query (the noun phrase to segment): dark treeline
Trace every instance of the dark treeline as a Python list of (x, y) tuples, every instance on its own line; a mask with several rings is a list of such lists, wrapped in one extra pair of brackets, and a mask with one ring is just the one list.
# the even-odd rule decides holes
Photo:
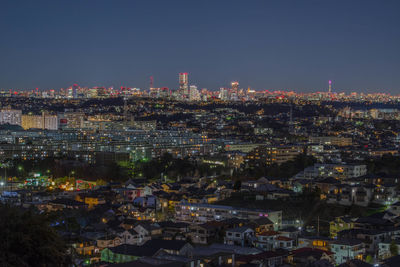
[(3, 165), (1, 177), (6, 173), (8, 177), (26, 178), (32, 175), (32, 173), (40, 173), (41, 175), (53, 177), (57, 178), (62, 177), (67, 177), (86, 178), (92, 180), (102, 179), (107, 180), (113, 180), (124, 175), (124, 170), (117, 163), (101, 164), (90, 164), (81, 162), (74, 160), (54, 158), (47, 158), (40, 160), (17, 160), (17, 159), (7, 162), (6, 166)]
[(264, 177), (289, 178), (295, 175), (309, 166), (312, 166), (316, 161), (315, 157), (304, 155), (306, 154), (300, 154), (294, 159), (283, 163), (279, 165), (277, 164), (268, 165), (264, 162), (260, 161), (251, 161), (246, 164), (246, 167), (241, 170), (233, 172), (233, 176), (237, 179), (256, 178)]
[[(169, 181), (178, 181), (187, 177), (199, 177), (212, 176), (224, 179), (243, 180), (264, 177), (289, 178), (317, 162), (314, 157), (303, 154), (299, 155), (294, 159), (278, 165), (278, 164), (267, 165), (265, 161), (259, 160), (251, 160), (246, 162), (238, 169), (231, 168), (220, 165), (207, 164), (187, 158), (182, 159), (171, 157), (173, 156), (167, 153), (161, 157), (149, 160), (141, 160), (134, 162), (125, 161), (123, 162), (113, 162), (106, 164), (90, 164), (68, 159), (48, 158), (41, 160), (14, 160), (2, 165), (0, 171), (0, 176), (4, 177), (5, 173), (9, 177), (27, 178), (34, 173), (38, 173), (55, 178), (66, 177), (70, 177), (94, 180), (101, 179), (105, 181), (125, 181), (132, 178), (145, 178), (149, 180), (158, 180), (163, 178)], [(392, 175), (400, 175), (400, 157), (387, 154), (380, 158), (372, 158), (365, 161), (368, 169), (368, 173)]]
[(390, 154), (385, 154), (387, 155), (384, 155), (380, 158), (370, 159), (365, 162), (367, 166), (368, 172), (374, 174), (385, 174), (390, 176), (391, 175), (400, 175), (400, 156), (394, 156)]
[(200, 177), (214, 175), (220, 175), (228, 172), (227, 168), (220, 166), (212, 166), (194, 161), (187, 158), (183, 159), (173, 158), (170, 154), (166, 154), (157, 159), (147, 160), (141, 160), (134, 162), (113, 162), (106, 164), (90, 164), (68, 159), (48, 158), (41, 160), (17, 160), (9, 161), (6, 165), (2, 165), (2, 172), (0, 176), (7, 174), (8, 177), (28, 178), (35, 173), (56, 178), (65, 177), (71, 177), (92, 180), (96, 180), (101, 179), (107, 181), (125, 181), (131, 178), (145, 178), (151, 180), (160, 179), (162, 175), (169, 180), (175, 181), (188, 177)]

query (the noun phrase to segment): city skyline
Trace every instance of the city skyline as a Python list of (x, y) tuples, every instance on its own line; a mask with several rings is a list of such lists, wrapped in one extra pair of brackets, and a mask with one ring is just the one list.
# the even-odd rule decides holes
[[(0, 88), (3, 95), (7, 92), (15, 95), (26, 92), (49, 92), (51, 91), (56, 92), (66, 90), (71, 90), (74, 99), (76, 97), (77, 89), (93, 89), (98, 88), (111, 89), (117, 91), (128, 89), (132, 89), (139, 90), (143, 92), (149, 92), (153, 89), (159, 89), (163, 90), (167, 89), (171, 92), (182, 93), (186, 94), (190, 91), (190, 87), (198, 88), (210, 92), (215, 93), (223, 89), (232, 89), (234, 88), (244, 90), (248, 90), (250, 89), (257, 92), (278, 93), (280, 92), (285, 93), (305, 94), (324, 93), (328, 93), (333, 95), (338, 94), (351, 94), (355, 93), (360, 94), (385, 94), (395, 96), (400, 95), (400, 92), (391, 93), (384, 90), (382, 91), (367, 91), (357, 90), (353, 91), (336, 88), (333, 80), (328, 80), (326, 83), (326, 87), (313, 90), (308, 90), (304, 91), (287, 88), (283, 88), (279, 89), (275, 88), (254, 88), (240, 84), (236, 79), (218, 88), (209, 88), (199, 87), (197, 83), (191, 83), (188, 77), (189, 75), (188, 71), (183, 73), (178, 73), (179, 77), (176, 85), (172, 87), (160, 86), (154, 86), (154, 76), (150, 76), (148, 87), (141, 88), (136, 86), (128, 86), (130, 85), (119, 86), (109, 85), (111, 86), (95, 85), (91, 85), (81, 86), (76, 83), (58, 88)], [(184, 81), (182, 84), (181, 75), (185, 75)], [(188, 89), (184, 89), (186, 85)]]
[(243, 267), (247, 266), (268, 267), (400, 267), (400, 33), (400, 0), (213, 0), (194, 1), (172, 0), (77, 0), (61, 1), (39, 0), (4, 1), (0, 5), (0, 237), (0, 265), (4, 266), (129, 267)]
[(103, 1), (70, 1), (66, 4), (56, 4), (46, 1), (25, 2), (25, 6), (10, 2), (4, 4), (0, 13), (3, 36), (0, 48), (2, 60), (0, 64), (0, 88), (38, 88), (42, 89), (63, 88), (76, 83), (84, 87), (97, 86), (133, 87), (148, 88), (150, 77), (154, 77), (154, 87), (177, 88), (176, 73), (187, 72), (191, 74), (189, 83), (211, 90), (217, 90), (236, 80), (246, 88), (307, 92), (326, 90), (328, 80), (336, 81), (333, 88), (342, 91), (372, 92), (377, 91), (395, 94), (399, 91), (400, 80), (397, 74), (400, 68), (399, 36), (396, 27), (400, 22), (397, 12), (400, 7), (399, 1), (387, 1), (383, 4), (373, 1), (356, 1), (327, 1), (320, 3), (313, 1), (294, 2), (270, 1), (255, 2), (250, 5), (237, 1), (223, 1), (213, 2), (151, 1), (141, 2), (121, 1), (114, 3)]

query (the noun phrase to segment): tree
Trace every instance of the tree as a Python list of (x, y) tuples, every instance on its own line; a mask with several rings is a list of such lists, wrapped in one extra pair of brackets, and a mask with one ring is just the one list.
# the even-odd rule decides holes
[(393, 240), (390, 245), (390, 250), (391, 256), (397, 256), (398, 254), (398, 247), (394, 240)]
[(233, 189), (237, 191), (241, 189), (241, 181), (240, 180), (236, 180), (234, 184)]
[(0, 205), (0, 241), (0, 266), (69, 266), (72, 262), (66, 245), (62, 239), (49, 224), (47, 217), (35, 213), (31, 210), (24, 210), (6, 205)]
[(373, 261), (373, 257), (371, 255), (367, 255), (366, 258), (366, 262), (368, 263), (372, 263)]

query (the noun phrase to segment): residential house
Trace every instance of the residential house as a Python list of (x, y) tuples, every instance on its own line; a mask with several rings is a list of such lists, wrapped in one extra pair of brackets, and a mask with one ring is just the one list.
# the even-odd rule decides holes
[(112, 235), (107, 235), (97, 239), (96, 246), (100, 249), (115, 247), (120, 245), (123, 244), (123, 240), (118, 236), (114, 234), (110, 234)]
[(278, 232), (271, 230), (270, 231), (260, 232), (262, 233), (257, 233), (256, 236), (257, 240), (254, 243), (255, 247), (267, 251), (273, 250), (275, 246), (275, 239), (279, 236), (279, 232)]
[(392, 233), (391, 231), (378, 230), (368, 229), (348, 229), (350, 230), (345, 230), (338, 232), (338, 239), (359, 239), (363, 241), (365, 245), (366, 254), (367, 253), (374, 255), (377, 255), (379, 247), (379, 243), (383, 242), (384, 241), (388, 238), (389, 238)]
[(285, 252), (279, 251), (265, 251), (258, 254), (250, 255), (238, 255), (235, 261), (237, 267), (238, 266), (259, 266), (278, 267), (283, 265), (285, 257), (287, 256)]
[(102, 250), (101, 255), (101, 260), (105, 262), (117, 263), (121, 263), (133, 261), (143, 257), (151, 257), (161, 250), (165, 251), (167, 253), (174, 255), (188, 256), (194, 248), (190, 244), (184, 241), (174, 240), (168, 240), (154, 239), (147, 242), (141, 246), (124, 244), (116, 247), (112, 247), (108, 248)]
[(314, 248), (306, 247), (305, 247), (290, 252), (289, 256), (288, 257), (288, 262), (293, 265), (297, 267), (305, 267), (309, 266), (314, 263), (321, 260), (325, 260), (330, 263), (334, 264), (333, 252)]
[(225, 240), (225, 244), (231, 245), (248, 246), (252, 246), (254, 239), (255, 241), (254, 230), (248, 227), (244, 226), (241, 227), (232, 228), (227, 230), (226, 231)]
[(88, 208), (91, 209), (98, 205), (105, 204), (106, 202), (103, 196), (99, 194), (91, 194), (84, 193), (76, 195), (75, 200), (82, 202), (83, 202), (88, 205)]
[(212, 243), (218, 239), (219, 231), (219, 227), (211, 224), (209, 223), (203, 223), (205, 224), (193, 225), (189, 226), (189, 229), (188, 236), (194, 244), (203, 244), (203, 245)]
[(291, 238), (285, 236), (279, 235), (281, 236), (276, 237), (274, 241), (274, 248), (276, 249), (280, 249), (291, 250), (294, 248), (295, 244), (295, 240)]
[(79, 256), (94, 256), (98, 251), (98, 249), (96, 247), (96, 241), (87, 238), (81, 237), (79, 239), (72, 241), (74, 242), (69, 242)]
[(387, 205), (397, 201), (398, 200), (397, 189), (397, 183), (386, 183), (377, 186), (374, 193), (374, 197), (373, 202), (379, 204), (383, 205)]
[(333, 241), (332, 239), (324, 237), (318, 236), (316, 237), (299, 237), (298, 240), (298, 248), (303, 248), (305, 247), (318, 249), (328, 251), (330, 250), (330, 246)]
[(182, 240), (186, 239), (186, 236), (189, 231), (189, 224), (182, 222), (175, 222), (177, 223), (170, 221), (164, 221), (158, 223), (160, 226), (162, 230), (162, 235), (163, 239), (177, 239)]
[(397, 249), (397, 255), (400, 255), (400, 240), (398, 239), (388, 239), (384, 241), (379, 243), (378, 246), (379, 247), (378, 256), (380, 260), (384, 260), (396, 255), (392, 255), (391, 248), (391, 246), (395, 246)]
[(335, 253), (334, 257), (336, 264), (340, 264), (344, 263), (349, 260), (356, 259), (362, 260), (364, 256), (365, 252), (365, 245), (361, 240), (353, 239), (349, 239), (345, 240), (341, 239), (340, 240), (336, 240), (331, 243), (331, 251)]
[(266, 217), (259, 217), (259, 218), (251, 220), (250, 222), (245, 225), (253, 226), (255, 230), (255, 232), (259, 233), (272, 230), (274, 229), (274, 224), (271, 220)]
[(335, 238), (337, 235), (337, 233), (343, 230), (351, 229), (354, 228), (354, 222), (356, 219), (349, 216), (339, 216), (341, 217), (337, 217), (332, 221), (330, 223), (330, 236), (331, 238)]
[(397, 216), (400, 216), (400, 202), (397, 202), (396, 200), (396, 202), (390, 205), (389, 211)]
[(130, 230), (126, 230), (119, 234), (119, 236), (122, 240), (123, 244), (138, 245), (144, 243), (144, 239), (140, 238), (140, 236), (138, 232), (137, 232), (133, 229), (128, 229)]
[(160, 237), (162, 234), (162, 230), (159, 226), (155, 224), (151, 224), (146, 222), (142, 223), (138, 223), (133, 229), (139, 234), (139, 239), (144, 241), (142, 242), (144, 242), (151, 239), (155, 237)]

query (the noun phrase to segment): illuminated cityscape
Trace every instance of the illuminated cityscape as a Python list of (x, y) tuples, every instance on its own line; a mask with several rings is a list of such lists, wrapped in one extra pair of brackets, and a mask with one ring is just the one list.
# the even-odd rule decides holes
[(400, 82), (399, 76), (400, 40), (398, 33), (400, 3), (393, 1), (352, 0), (318, 1), (193, 1), (75, 1), (47, 3), (23, 0), (21, 4), (9, 2), (0, 11), (0, 26), (4, 31), (0, 49), (0, 169), (0, 265), (4, 266), (227, 267), (378, 267), (400, 266)]

